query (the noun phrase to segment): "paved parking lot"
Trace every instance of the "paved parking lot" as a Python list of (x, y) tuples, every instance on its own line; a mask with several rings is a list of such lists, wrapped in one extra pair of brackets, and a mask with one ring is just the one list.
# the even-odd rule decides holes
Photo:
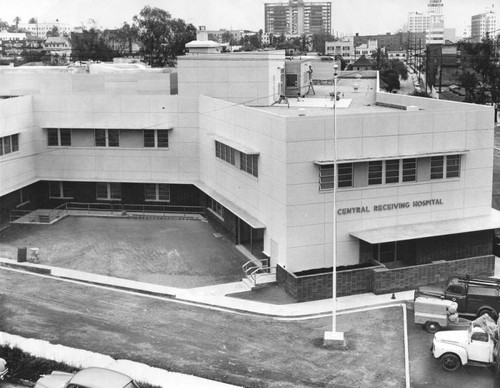
[(39, 248), (40, 263), (53, 266), (181, 288), (190, 288), (239, 281), (242, 277), (241, 266), (248, 260), (226, 238), (215, 233), (212, 227), (207, 222), (198, 220), (149, 220), (91, 217), (68, 217), (52, 225), (31, 225), (15, 224), (0, 233), (0, 257), (16, 259), (18, 247)]

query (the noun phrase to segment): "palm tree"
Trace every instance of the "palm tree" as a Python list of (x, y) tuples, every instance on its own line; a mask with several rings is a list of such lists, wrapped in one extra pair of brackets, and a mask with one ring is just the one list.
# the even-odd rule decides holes
[(21, 20), (22, 19), (18, 16), (16, 16), (13, 21), (14, 21), (14, 22), (16, 26), (16, 31), (18, 31), (18, 25)]
[(377, 48), (372, 52), (371, 57), (375, 59), (376, 61), (376, 69), (379, 70), (382, 68), (385, 62), (385, 60), (387, 56), (384, 48)]

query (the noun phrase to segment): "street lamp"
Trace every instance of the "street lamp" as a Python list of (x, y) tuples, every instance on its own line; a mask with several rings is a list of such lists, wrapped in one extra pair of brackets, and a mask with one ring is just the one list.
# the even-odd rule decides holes
[(336, 277), (337, 251), (336, 202), (336, 196), (338, 176), (337, 153), (338, 155), (337, 136), (337, 120), (336, 113), (337, 97), (338, 65), (334, 64), (334, 76), (333, 80), (334, 88), (333, 113), (334, 117), (333, 130), (334, 151), (333, 158), (333, 168), (334, 172), (333, 181), (333, 198), (332, 231), (332, 283), (332, 330), (324, 332), (324, 345), (332, 346), (335, 348), (345, 348), (346, 344), (343, 332), (336, 332), (336, 291), (337, 281)]

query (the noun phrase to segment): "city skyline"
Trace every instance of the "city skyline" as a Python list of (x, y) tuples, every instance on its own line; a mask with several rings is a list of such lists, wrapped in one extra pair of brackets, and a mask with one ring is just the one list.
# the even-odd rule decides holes
[[(210, 30), (217, 29), (245, 29), (255, 31), (264, 28), (264, 4), (274, 1), (256, 0), (219, 0), (208, 1), (194, 0), (187, 2), (180, 0), (172, 0), (167, 3), (161, 0), (109, 0), (105, 1), (87, 0), (18, 0), (14, 2), (10, 0), (0, 0), (0, 20), (13, 24), (14, 17), (19, 16), (23, 23), (34, 17), (41, 22), (54, 22), (57, 18), (60, 22), (75, 25), (79, 25), (91, 19), (95, 20), (97, 25), (103, 28), (114, 28), (122, 26), (124, 22), (131, 23), (134, 15), (138, 15), (141, 9), (147, 5), (164, 9), (174, 17), (182, 19), (198, 28), (201, 24)], [(333, 2), (332, 21), (333, 35), (340, 35), (360, 33), (362, 35), (394, 32), (402, 29), (408, 18), (408, 12), (426, 12), (428, 0), (382, 0), (375, 2), (364, 0), (338, 0)], [(445, 28), (456, 28), (457, 36), (461, 29), (470, 24), (471, 16), (484, 12), (487, 8), (500, 9), (500, 0), (477, 0), (473, 3), (466, 0), (444, 0)], [(224, 8), (227, 12), (220, 12)]]

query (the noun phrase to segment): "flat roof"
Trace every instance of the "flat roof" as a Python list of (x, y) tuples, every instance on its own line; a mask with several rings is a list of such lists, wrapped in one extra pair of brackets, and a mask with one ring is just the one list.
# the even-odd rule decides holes
[(358, 232), (350, 232), (350, 235), (371, 244), (376, 244), (407, 240), (412, 240), (447, 235), (497, 229), (500, 228), (500, 211), (491, 208), (491, 214), (483, 216), (472, 217), (411, 224), (399, 225), (388, 227), (360, 231)]

